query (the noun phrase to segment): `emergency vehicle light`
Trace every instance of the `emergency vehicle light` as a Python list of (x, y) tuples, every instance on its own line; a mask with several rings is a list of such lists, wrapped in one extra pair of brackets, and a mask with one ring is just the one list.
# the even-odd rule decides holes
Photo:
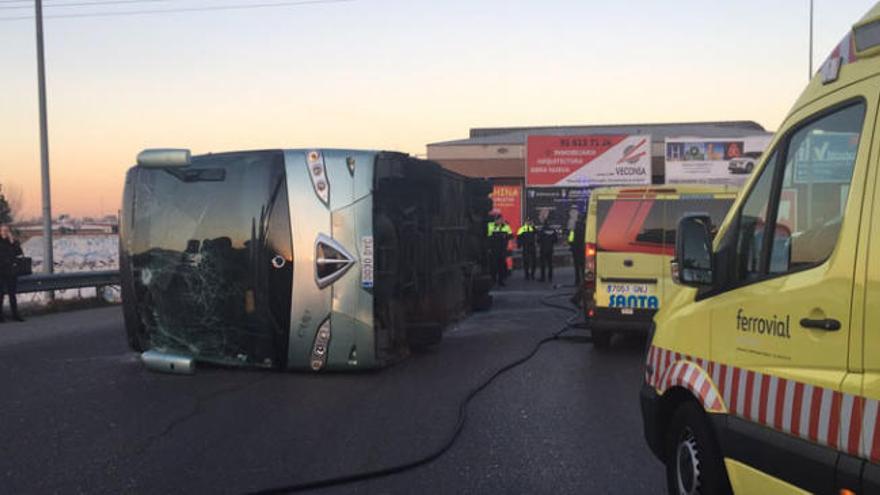
[(191, 153), (189, 149), (173, 149), (168, 148), (164, 149), (147, 149), (140, 152), (137, 157), (137, 165), (142, 167), (149, 168), (184, 167), (191, 164)]
[(874, 55), (880, 52), (880, 18), (874, 18), (856, 24), (853, 28), (855, 49), (857, 56), (863, 56)]

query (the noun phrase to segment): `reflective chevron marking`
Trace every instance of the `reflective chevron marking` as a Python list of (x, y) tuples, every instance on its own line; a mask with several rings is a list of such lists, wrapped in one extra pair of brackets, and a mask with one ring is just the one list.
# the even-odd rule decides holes
[(647, 355), (645, 381), (661, 394), (674, 387), (686, 388), (700, 401), (706, 411), (714, 413), (728, 413), (766, 426), (876, 463), (880, 461), (880, 430), (877, 426), (880, 415), (878, 400), (842, 393), (838, 391), (687, 355), (652, 346)]

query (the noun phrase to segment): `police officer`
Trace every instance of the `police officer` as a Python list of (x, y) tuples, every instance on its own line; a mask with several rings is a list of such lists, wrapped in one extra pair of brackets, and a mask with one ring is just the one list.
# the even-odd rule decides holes
[(577, 219), (575, 226), (569, 233), (568, 242), (572, 255), (575, 273), (575, 287), (579, 288), (582, 282), (585, 268), (585, 216), (581, 213)]
[(555, 228), (550, 225), (547, 219), (537, 231), (537, 242), (539, 250), (540, 270), (541, 273), (539, 281), (545, 281), (548, 276), (551, 283), (553, 279), (553, 253), (555, 245), (558, 243), (558, 234)]
[(508, 242), (512, 234), (511, 229), (500, 214), (488, 225), (488, 232), (490, 248), (490, 266), (492, 277), (499, 286), (505, 286), (504, 280), (505, 280), (507, 273), (506, 259)]
[(536, 242), (536, 230), (534, 225), (530, 218), (526, 218), (525, 223), (517, 230), (517, 244), (522, 253), (523, 269), (526, 280), (534, 280), (535, 273), (537, 262), (536, 253), (537, 249)]

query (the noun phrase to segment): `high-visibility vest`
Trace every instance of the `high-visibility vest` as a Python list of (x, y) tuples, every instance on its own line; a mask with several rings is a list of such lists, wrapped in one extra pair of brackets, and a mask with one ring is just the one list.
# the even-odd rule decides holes
[(574, 242), (574, 231), (573, 229), (569, 231), (568, 238), (568, 242), (569, 244), (573, 244)]
[(517, 236), (519, 236), (523, 234), (524, 233), (528, 233), (535, 232), (535, 228), (532, 226), (527, 224), (520, 227), (517, 232)]
[(494, 222), (490, 222), (488, 225), (487, 233), (490, 238), (494, 234), (499, 232), (508, 234), (512, 234), (512, 231), (509, 225), (505, 224), (500, 225), (496, 225)]

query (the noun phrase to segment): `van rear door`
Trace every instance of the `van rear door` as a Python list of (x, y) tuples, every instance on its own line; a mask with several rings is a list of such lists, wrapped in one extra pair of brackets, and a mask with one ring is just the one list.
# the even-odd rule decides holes
[(663, 262), (667, 249), (664, 240), (665, 213), (662, 201), (652, 194), (628, 197), (624, 194), (599, 197), (596, 203), (597, 250), (596, 267), (596, 303), (599, 308), (608, 308), (623, 315), (634, 315), (637, 311), (648, 310), (653, 311), (659, 308), (660, 298), (660, 281), (663, 271)]

